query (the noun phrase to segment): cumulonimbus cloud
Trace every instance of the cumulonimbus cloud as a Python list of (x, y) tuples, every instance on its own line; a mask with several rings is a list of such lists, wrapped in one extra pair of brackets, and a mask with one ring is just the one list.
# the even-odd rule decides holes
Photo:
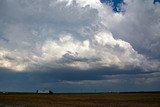
[[(149, 28), (144, 27), (149, 19), (145, 17), (146, 13), (145, 9), (152, 10), (154, 7), (153, 13), (151, 12), (147, 13), (147, 15), (153, 14), (155, 19), (152, 21), (158, 21), (159, 7), (155, 6), (148, 2), (141, 3), (137, 6), (138, 0), (131, 2), (127, 2), (128, 5), (123, 7), (126, 9), (126, 13), (117, 13), (113, 12), (110, 6), (102, 4), (97, 0), (92, 1), (92, 2), (81, 0), (74, 1), (70, 0), (48, 0), (44, 2), (40, 0), (35, 1), (31, 0), (26, 0), (22, 1), (16, 0), (15, 1), (9, 0), (1, 0), (2, 9), (0, 12), (1, 15), (0, 22), (1, 23), (0, 28), (1, 35), (0, 36), (0, 67), (11, 69), (15, 71), (21, 71), (34, 70), (40, 67), (57, 68), (67, 67), (82, 69), (87, 69), (105, 67), (116, 67), (120, 69), (133, 68), (137, 67), (146, 70), (159, 70), (160, 61), (154, 60), (149, 59), (142, 51), (140, 54), (136, 44), (140, 45), (142, 43), (142, 49), (145, 44), (143, 42), (140, 42), (140, 39), (147, 39), (140, 32), (145, 33), (148, 38), (146, 41), (155, 40), (157, 45), (152, 44), (151, 42), (146, 42), (152, 46), (152, 48), (145, 46), (144, 49), (154, 50), (158, 49), (159, 45), (159, 35), (155, 35), (160, 32), (157, 28), (160, 24), (152, 23), (150, 22), (153, 28), (147, 29)], [(141, 13), (146, 20), (142, 22), (138, 16)], [(140, 6), (141, 5), (141, 8), (145, 11), (138, 13), (136, 8)], [(142, 23), (139, 27), (138, 31), (136, 30), (136, 26), (133, 25), (139, 22)], [(132, 14), (136, 18), (132, 21), (129, 20)], [(152, 33), (155, 39), (148, 35)], [(148, 7), (143, 6), (148, 4)]]

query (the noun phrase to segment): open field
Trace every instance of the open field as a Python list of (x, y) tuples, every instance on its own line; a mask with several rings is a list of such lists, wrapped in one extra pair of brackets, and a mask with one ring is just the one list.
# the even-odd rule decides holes
[(0, 107), (160, 107), (160, 93), (90, 93), (82, 94), (84, 93), (70, 94), (34, 94), (16, 93), (7, 93), (5, 94), (0, 94)]

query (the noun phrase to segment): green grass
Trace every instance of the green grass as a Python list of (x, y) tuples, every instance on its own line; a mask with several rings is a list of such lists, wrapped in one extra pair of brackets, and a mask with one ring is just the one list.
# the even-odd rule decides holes
[(10, 93), (8, 94), (0, 94), (0, 107), (160, 107), (160, 93), (95, 93), (77, 94), (23, 94)]

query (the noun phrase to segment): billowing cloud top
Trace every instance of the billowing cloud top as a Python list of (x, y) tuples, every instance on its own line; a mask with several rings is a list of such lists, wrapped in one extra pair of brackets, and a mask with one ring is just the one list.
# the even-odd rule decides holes
[(69, 68), (73, 68), (83, 70), (93, 69), (95, 68), (114, 67), (118, 69), (126, 69), (139, 68), (145, 71), (152, 70), (160, 71), (160, 29), (160, 8), (159, 4), (154, 4), (149, 0), (144, 1), (136, 0), (126, 0), (124, 5), (121, 6), (125, 11), (118, 13), (113, 12), (111, 6), (103, 4), (98, 0), (49, 0), (0, 0), (0, 67), (16, 71), (36, 71), (42, 68), (46, 69)]

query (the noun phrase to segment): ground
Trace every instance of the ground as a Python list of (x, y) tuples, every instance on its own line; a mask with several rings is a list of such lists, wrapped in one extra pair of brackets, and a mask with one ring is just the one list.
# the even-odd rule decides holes
[(160, 93), (82, 93), (68, 94), (48, 94), (20, 93), (1, 93), (0, 96), (0, 107), (160, 107)]

